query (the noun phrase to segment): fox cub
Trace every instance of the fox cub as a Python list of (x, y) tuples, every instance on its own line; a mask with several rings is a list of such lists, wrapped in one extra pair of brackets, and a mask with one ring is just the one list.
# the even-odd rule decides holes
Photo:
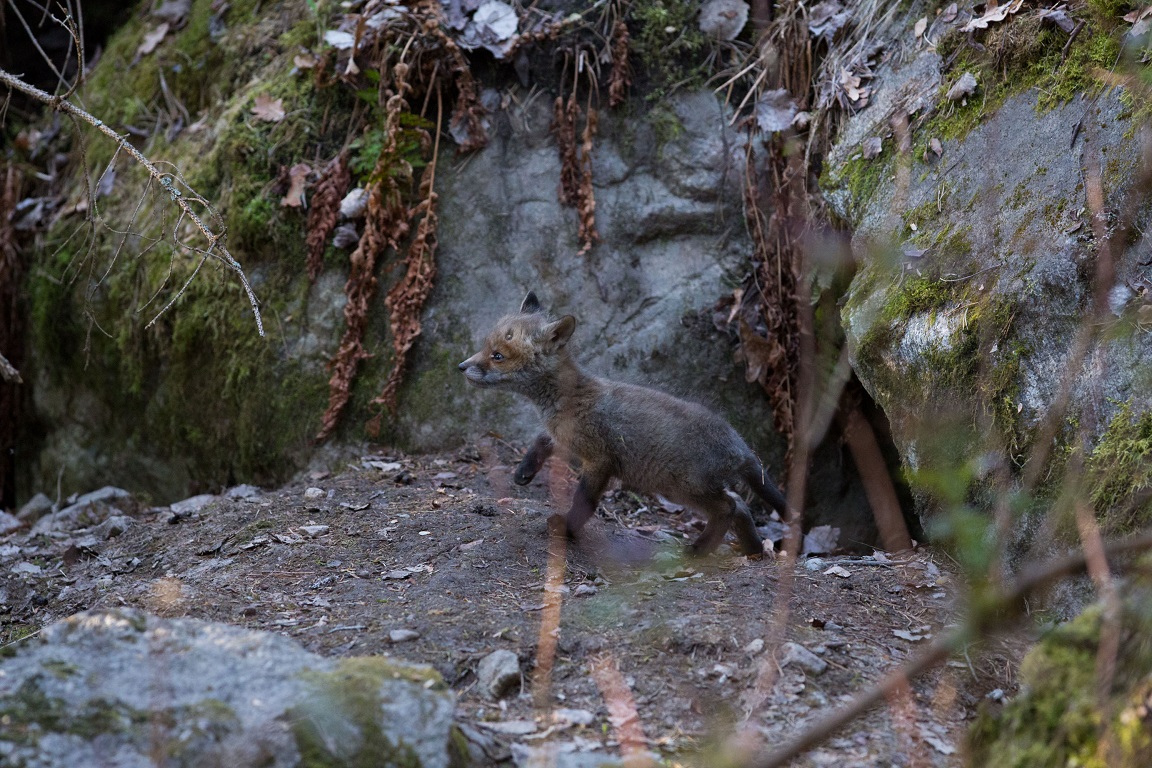
[(575, 536), (593, 514), (611, 478), (617, 478), (628, 488), (663, 496), (672, 501), (705, 512), (708, 521), (701, 535), (689, 548), (696, 555), (712, 552), (733, 526), (742, 552), (753, 557), (763, 553), (763, 545), (746, 504), (728, 490), (744, 482), (765, 502), (786, 516), (786, 501), (739, 434), (724, 419), (704, 407), (649, 388), (602, 379), (584, 372), (572, 357), (567, 345), (577, 324), (570, 314), (555, 321), (543, 312), (535, 293), (529, 292), (518, 313), (504, 317), (486, 339), (481, 350), (458, 366), (472, 385), (514, 391), (528, 397), (541, 412), (547, 431), (538, 436), (515, 472), (514, 481), (522, 486), (530, 482), (557, 446), (567, 455), (580, 461), (580, 478), (566, 521), (567, 534)]

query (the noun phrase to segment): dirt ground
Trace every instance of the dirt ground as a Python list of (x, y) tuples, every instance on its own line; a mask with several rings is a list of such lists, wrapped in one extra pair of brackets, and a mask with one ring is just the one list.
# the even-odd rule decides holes
[[(449, 456), (366, 456), (339, 474), (315, 473), (280, 489), (214, 497), (198, 510), (138, 506), (123, 533), (100, 542), (80, 531), (33, 537), (26, 528), (0, 538), (0, 632), (5, 643), (78, 611), (129, 604), (162, 615), (209, 619), (288, 635), (313, 652), (335, 656), (383, 654), (435, 666), (458, 694), (458, 719), (495, 739), (491, 761), (506, 759), (511, 744), (521, 765), (527, 748), (576, 755), (598, 750), (619, 754), (638, 744), (670, 765), (718, 766), (739, 728), (745, 744), (778, 745), (913, 655), (957, 616), (960, 587), (942, 559), (926, 548), (901, 556), (827, 556), (797, 565), (785, 639), (812, 651), (807, 670), (794, 649), (769, 647), (783, 568), (782, 559), (748, 560), (729, 548), (700, 561), (682, 558), (680, 545), (702, 526), (689, 512), (667, 512), (657, 501), (618, 491), (603, 500), (597, 520), (552, 563), (550, 589), (547, 516), (566, 509), (571, 480), (566, 469), (550, 465), (525, 489), (509, 482), (518, 454), (494, 441)], [(962, 762), (963, 731), (981, 700), (995, 688), (1010, 689), (1011, 658), (987, 647), (933, 672), (796, 762), (800, 766), (954, 766)], [(524, 686), (495, 700), (478, 685), (479, 661), (500, 648), (517, 654)], [(651, 556), (644, 564), (620, 565), (611, 553), (645, 547)], [(771, 680), (766, 696), (756, 697), (757, 681)]]

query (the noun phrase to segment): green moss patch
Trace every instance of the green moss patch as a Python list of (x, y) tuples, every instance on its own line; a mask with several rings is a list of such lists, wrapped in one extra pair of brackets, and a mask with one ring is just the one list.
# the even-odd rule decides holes
[[(920, 133), (922, 146), (916, 156), (922, 156), (930, 139), (954, 140), (963, 138), (1012, 96), (1035, 88), (1038, 94), (1037, 109), (1047, 111), (1069, 101), (1080, 93), (1104, 88), (1097, 76), (1098, 72), (1111, 70), (1119, 60), (1121, 49), (1121, 15), (1107, 3), (1091, 2), (1072, 15), (1088, 22), (1065, 52), (1070, 35), (1050, 24), (1043, 24), (1036, 13), (1025, 12), (990, 27), (980, 39), (981, 49), (971, 45), (967, 35), (954, 30), (941, 41), (939, 51), (943, 59), (952, 63), (941, 90), (941, 104)], [(966, 103), (949, 103), (942, 96), (965, 71), (976, 75), (978, 91), (967, 98)]]
[(1108, 530), (1112, 532), (1129, 532), (1146, 527), (1152, 517), (1152, 495), (1148, 494), (1152, 486), (1152, 409), (1136, 413), (1131, 402), (1122, 404), (1097, 444), (1085, 461), (1085, 479), (1093, 506)]
[(1100, 606), (1091, 607), (1072, 621), (1050, 632), (1027, 654), (1020, 671), (1021, 693), (1002, 708), (985, 706), (969, 733), (969, 766), (997, 765), (1006, 768), (1034, 768), (1038, 766), (1133, 767), (1152, 765), (1152, 729), (1147, 712), (1147, 696), (1152, 690), (1152, 604), (1146, 583), (1126, 594), (1122, 614), (1122, 645), (1108, 700), (1102, 709), (1097, 696), (1097, 661), (1103, 612)]
[(313, 768), (328, 766), (347, 768), (419, 768), (419, 758), (410, 746), (394, 744), (381, 729), (381, 705), (382, 685), (388, 680), (403, 679), (442, 690), (443, 682), (434, 670), (396, 664), (383, 657), (357, 657), (340, 661), (336, 669), (327, 673), (307, 672), (304, 677), (313, 690), (304, 703), (290, 712), (290, 722), (301, 756), (301, 764)]

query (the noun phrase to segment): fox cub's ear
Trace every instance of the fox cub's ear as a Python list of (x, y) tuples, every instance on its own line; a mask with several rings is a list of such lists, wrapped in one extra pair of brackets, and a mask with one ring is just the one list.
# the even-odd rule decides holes
[(541, 306), (537, 297), (534, 292), (530, 291), (524, 299), (520, 309), (520, 313), (537, 313), (541, 312)]
[(576, 320), (572, 315), (567, 315), (554, 322), (546, 324), (540, 331), (540, 337), (546, 349), (550, 351), (556, 350), (566, 345), (575, 330)]

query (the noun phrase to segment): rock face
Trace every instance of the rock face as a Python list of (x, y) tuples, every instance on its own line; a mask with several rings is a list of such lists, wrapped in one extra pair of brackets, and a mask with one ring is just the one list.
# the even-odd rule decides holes
[(37, 638), (17, 645), (14, 653), (0, 661), (0, 762), (6, 765), (69, 766), (92, 765), (153, 766), (159, 754), (169, 766), (237, 766), (359, 765), (447, 767), (454, 700), (434, 671), (378, 657), (327, 659), (306, 652), (295, 642), (276, 635), (196, 620), (162, 619), (131, 611), (81, 613), (45, 629)]
[[(935, 102), (947, 81), (936, 53), (924, 53), (902, 65), (885, 67), (878, 75), (875, 104), (852, 119), (830, 159), (829, 198), (855, 227), (854, 249), (860, 265), (842, 313), (856, 374), (890, 418), (895, 442), (910, 473), (923, 479), (940, 470), (984, 481), (997, 470), (1019, 482), (1044, 475), (1026, 465), (1052, 458), (1058, 479), (1065, 458), (1077, 447), (1085, 452), (1090, 467), (1108, 429), (1135, 431), (1134, 420), (1152, 404), (1152, 383), (1147, 375), (1152, 346), (1143, 328), (1150, 312), (1142, 295), (1149, 244), (1140, 236), (1129, 246), (1113, 238), (1119, 220), (1136, 209), (1129, 201), (1141, 157), (1143, 136), (1116, 90), (1043, 109), (1034, 90), (1011, 96), (960, 139), (942, 141), (942, 157), (929, 149), (933, 122), (909, 139), (915, 150), (903, 156), (892, 150), (891, 116), (960, 109)], [(1103, 249), (1108, 249), (1116, 271), (1102, 292), (1111, 297), (1102, 322), (1086, 325), (1098, 306), (1092, 295)], [(965, 500), (932, 488), (919, 511), (929, 518), (944, 505)], [(864, 160), (861, 145), (871, 136), (884, 136), (886, 150), (879, 158)], [(1028, 522), (1013, 529), (1018, 540), (1032, 536)], [(1091, 212), (1102, 207), (1105, 220), (1097, 231)], [(1093, 189), (1102, 190), (1102, 203), (1092, 202)], [(1026, 490), (1043, 497), (1045, 490), (1034, 484)], [(1111, 507), (1106, 500), (1096, 506), (1102, 515)]]
[[(267, 339), (258, 338), (241, 289), (228, 275), (193, 280), (155, 324), (145, 325), (193, 272), (196, 261), (147, 253), (120, 259), (95, 290), (87, 278), (63, 280), (57, 275), (86, 257), (66, 250), (28, 266), (30, 409), (17, 442), (18, 498), (58, 487), (65, 494), (114, 483), (164, 504), (242, 481), (274, 486), (304, 467), (341, 463), (341, 449), (359, 450), (378, 395), (394, 363), (385, 294), (405, 270), (392, 248), (379, 256), (360, 365), (336, 434), (320, 452), (313, 442), (329, 400), (329, 362), (342, 341), (349, 252), (332, 245), (314, 282), (306, 278), (305, 210), (283, 205), (280, 169), (336, 155), (347, 143), (342, 101), (297, 70), (287, 49), (273, 56), (240, 14), (214, 20), (210, 2), (193, 6), (200, 22), (173, 31), (164, 44), (189, 51), (190, 62), (220, 84), (195, 131), (171, 131), (155, 149), (218, 206), (228, 229), (228, 243), (263, 303)], [(456, 368), (499, 317), (518, 308), (527, 290), (535, 290), (547, 308), (579, 318), (573, 344), (580, 359), (593, 373), (658, 387), (713, 407), (728, 418), (779, 479), (784, 451), (764, 395), (733, 362), (734, 337), (713, 317), (718, 300), (730, 297), (751, 268), (741, 189), (747, 151), (723, 101), (710, 91), (682, 92), (653, 101), (640, 94), (616, 109), (601, 109), (591, 156), (598, 244), (581, 255), (577, 211), (558, 202), (561, 168), (546, 80), (532, 99), (509, 70), (484, 72), (489, 146), (460, 158), (443, 145), (435, 178), (438, 197), (437, 274), (394, 411), (383, 418), (375, 442), (404, 451), (450, 450), (493, 432), (513, 442), (528, 440), (539, 426), (531, 405), (510, 395), (471, 390)], [(814, 462), (811, 524), (832, 523), (853, 543), (874, 540), (866, 502), (850, 467), (833, 444)], [(105, 111), (108, 125), (128, 122), (119, 71), (132, 68), (139, 99), (160, 82), (158, 58), (137, 56), (144, 19), (135, 17), (109, 43), (84, 97)], [(109, 220), (132, 217), (143, 190), (143, 175), (122, 173), (103, 211)], [(378, 158), (377, 136), (365, 135), (350, 148), (355, 184), (364, 184)], [(281, 87), (287, 95), (283, 122), (250, 122), (253, 100)], [(316, 33), (314, 18), (294, 6), (273, 22), (307, 39)], [(102, 230), (95, 251), (117, 253), (112, 232)], [(48, 237), (65, 239), (72, 222), (59, 217)], [(330, 136), (316, 135), (322, 114), (340, 129)]]
[(727, 128), (728, 114), (713, 94), (697, 92), (674, 97), (658, 121), (605, 112), (593, 155), (596, 219), (601, 242), (584, 255), (578, 255), (577, 214), (556, 200), (561, 161), (550, 133), (551, 105), (543, 99), (493, 115), (493, 143), (479, 154), (443, 168), (437, 283), (423, 321), (424, 330), (402, 399), (396, 434), (402, 445), (418, 450), (438, 449), (493, 430), (518, 439), (529, 439), (539, 424), (531, 405), (510, 395), (481, 393), (466, 387), (455, 365), (476, 351), (479, 342), (501, 316), (517, 310), (528, 289), (536, 291), (545, 307), (580, 321), (573, 341), (578, 358), (595, 373), (658, 386), (724, 410), (750, 442), (762, 448), (773, 445), (770, 413), (759, 390), (745, 383), (732, 362), (730, 339), (713, 328), (711, 307), (739, 284), (750, 247), (742, 220), (739, 173), (746, 153), (738, 134)]

